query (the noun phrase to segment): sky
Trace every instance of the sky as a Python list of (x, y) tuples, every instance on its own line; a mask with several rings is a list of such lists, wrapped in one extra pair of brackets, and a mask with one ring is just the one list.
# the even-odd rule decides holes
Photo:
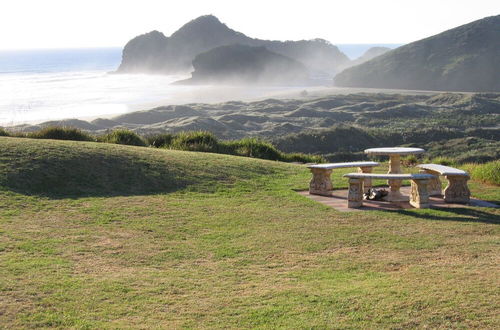
[(0, 0), (0, 49), (72, 48), (85, 47), (123, 47), (132, 37), (154, 30), (159, 30), (168, 36), (190, 20), (202, 15), (213, 14), (230, 27), (251, 37), (266, 39), (291, 40), (322, 38), (336, 44), (368, 44), (387, 43), (402, 44), (415, 41), (484, 17), (500, 14), (500, 0), (321, 0), (244, 0), (138, 0), (134, 1), (120, 0)]

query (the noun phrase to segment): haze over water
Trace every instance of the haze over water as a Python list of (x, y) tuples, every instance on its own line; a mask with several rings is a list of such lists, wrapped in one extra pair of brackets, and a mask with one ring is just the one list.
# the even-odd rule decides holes
[[(186, 86), (170, 85), (174, 81), (183, 79), (188, 76), (108, 74), (119, 66), (121, 59), (121, 48), (101, 48), (97, 49), (64, 49), (9, 51), (0, 51), (0, 125), (5, 126), (68, 118), (86, 118), (110, 116), (127, 112), (152, 108), (159, 105), (176, 104), (195, 102), (219, 102), (233, 100), (250, 100), (265, 97), (272, 97), (284, 92), (299, 92), (303, 87), (232, 87)], [(339, 47), (352, 59), (372, 45), (348, 45)]]

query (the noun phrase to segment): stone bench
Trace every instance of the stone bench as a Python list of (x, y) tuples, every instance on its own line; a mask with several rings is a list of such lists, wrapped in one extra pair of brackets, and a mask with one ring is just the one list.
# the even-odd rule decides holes
[(350, 173), (343, 176), (349, 178), (348, 203), (348, 208), (355, 208), (363, 206), (363, 196), (364, 188), (363, 190), (364, 181), (373, 179), (394, 180), (411, 180), (410, 204), (416, 208), (429, 208), (429, 196), (427, 187), (430, 180), (434, 179), (435, 175), (421, 173), (419, 174), (382, 174), (360, 173)]
[[(380, 163), (368, 161), (370, 162), (351, 162), (337, 163), (321, 164), (309, 165), (308, 167), (311, 171), (313, 176), (310, 182), (309, 187), (309, 193), (317, 195), (330, 196), (332, 195), (333, 187), (331, 180), (331, 174), (333, 169), (342, 168), (358, 167), (361, 173), (371, 173), (374, 166), (378, 166)], [(371, 181), (367, 181), (365, 184), (366, 192), (371, 186)]]
[[(451, 167), (437, 164), (422, 164), (416, 166), (421, 169), (420, 172), (435, 175), (435, 178), (430, 181), (429, 186), (429, 193), (431, 196), (440, 195), (444, 195), (444, 201), (450, 203), (468, 203), (470, 200), (470, 192), (466, 182), (470, 179), (468, 172)], [(448, 183), (443, 194), (441, 182), (439, 178), (440, 175), (445, 177), (448, 181)]]

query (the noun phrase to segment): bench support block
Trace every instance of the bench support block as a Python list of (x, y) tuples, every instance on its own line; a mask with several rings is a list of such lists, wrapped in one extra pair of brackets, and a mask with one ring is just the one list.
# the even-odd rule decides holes
[[(370, 178), (365, 178), (363, 184), (363, 192), (366, 193), (372, 188), (372, 179)], [(373, 167), (359, 167), (358, 170), (359, 173), (372, 173)]]
[[(389, 190), (388, 195), (384, 198), (386, 201), (397, 202), (403, 202), (409, 200), (408, 196), (401, 195), (400, 188), (402, 184), (402, 180), (396, 179), (388, 180)], [(401, 170), (400, 166), (401, 164), (400, 159), (400, 155), (394, 154), (396, 155), (390, 155), (389, 169), (388, 174), (400, 174)]]
[(349, 180), (348, 201), (348, 208), (357, 208), (362, 206), (363, 204), (363, 179), (351, 178)]
[(434, 175), (435, 177), (434, 179), (430, 179), (429, 182), (428, 186), (429, 196), (439, 196), (443, 195), (442, 190), (442, 184), (440, 178), (439, 180), (440, 173), (436, 171), (425, 169), (424, 170), (420, 170), (420, 173), (425, 173)]
[(470, 178), (468, 176), (460, 175), (447, 175), (446, 178), (448, 181), (448, 185), (444, 191), (444, 201), (448, 203), (468, 203), (470, 200), (470, 190), (468, 189), (467, 182)]
[(411, 180), (410, 205), (416, 208), (430, 208), (429, 199), (429, 194), (428, 189), (429, 179), (420, 179), (418, 180)]
[(330, 169), (314, 168), (310, 168), (313, 176), (310, 182), (309, 187), (309, 193), (312, 194), (326, 196), (332, 196), (333, 186), (331, 180), (331, 176), (332, 170)]

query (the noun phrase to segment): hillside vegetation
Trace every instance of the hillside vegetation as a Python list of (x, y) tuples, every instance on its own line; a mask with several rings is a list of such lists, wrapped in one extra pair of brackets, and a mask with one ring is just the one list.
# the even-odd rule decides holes
[[(418, 327), (441, 328), (497, 328), (500, 323), (495, 303), (499, 288), (497, 243), (499, 236), (500, 212), (496, 209), (403, 210), (394, 212), (368, 212), (340, 213), (299, 195), (291, 189), (306, 189), (310, 172), (303, 166), (241, 157), (89, 142), (22, 139), (3, 137), (0, 142), (0, 324), (6, 328), (155, 328), (247, 328), (272, 327), (365, 328)], [(472, 182), (472, 195), (498, 199), (498, 188)], [(333, 175), (336, 187), (346, 186), (340, 170)]]
[(97, 119), (90, 122), (75, 120), (52, 121), (36, 125), (24, 125), (9, 129), (24, 132), (37, 131), (48, 126), (68, 126), (77, 127), (97, 135), (107, 133), (111, 130), (126, 128), (145, 136), (164, 133), (173, 134), (185, 131), (210, 131), (223, 141), (254, 137), (272, 142), (280, 150), (288, 152), (314, 153), (332, 159), (346, 160), (350, 157), (361, 157), (363, 149), (371, 147), (411, 145), (428, 149), (428, 157), (449, 157), (461, 162), (481, 162), (498, 159), (500, 116), (500, 94), (467, 94), (451, 93), (410, 95), (396, 94), (369, 94), (361, 93), (294, 99), (270, 99), (253, 102), (234, 101), (216, 104), (195, 104), (164, 106), (149, 110), (124, 114), (111, 119)]
[(390, 88), (418, 90), (457, 91), (482, 92), (500, 92), (500, 27), (500, 15), (484, 18), (400, 47), (359, 65), (346, 69), (334, 77), (336, 86), (353, 87)]
[(93, 135), (81, 130), (77, 128), (69, 127), (48, 126), (36, 131), (27, 133), (15, 132), (10, 132), (0, 128), (0, 136), (24, 138), (45, 139), (80, 141), (88, 141), (145, 147), (166, 148), (176, 150), (194, 151), (216, 153), (288, 162), (299, 162), (303, 163), (324, 162), (324, 158), (317, 155), (310, 155), (302, 153), (285, 153), (279, 150), (271, 143), (258, 138), (245, 138), (237, 140), (221, 141), (213, 133), (202, 131), (193, 131), (187, 132), (155, 134), (143, 137), (130, 130), (122, 129), (117, 129), (102, 135)]
[(288, 152), (300, 152), (306, 150), (310, 153), (323, 155), (329, 161), (343, 161), (369, 159), (363, 150), (368, 148), (377, 147), (397, 146), (418, 147), (423, 148), (427, 151), (418, 157), (422, 159), (432, 159), (440, 157), (445, 157), (457, 163), (468, 163), (472, 162), (479, 163), (500, 159), (500, 129), (469, 129), (465, 130), (444, 128), (433, 128), (416, 130), (363, 128), (348, 126), (339, 126), (334, 128), (320, 131), (312, 131), (284, 136), (273, 140), (278, 149)]

